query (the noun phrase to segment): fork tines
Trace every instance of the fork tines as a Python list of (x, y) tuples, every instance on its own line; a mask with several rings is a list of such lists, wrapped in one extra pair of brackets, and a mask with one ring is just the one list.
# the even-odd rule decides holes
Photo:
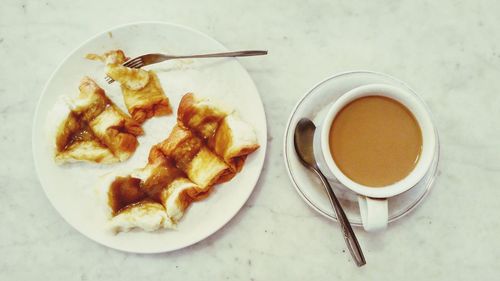
[(132, 68), (140, 68), (144, 66), (144, 61), (143, 63), (142, 57), (137, 57), (135, 58), (130, 60), (124, 63), (123, 66), (129, 67)]

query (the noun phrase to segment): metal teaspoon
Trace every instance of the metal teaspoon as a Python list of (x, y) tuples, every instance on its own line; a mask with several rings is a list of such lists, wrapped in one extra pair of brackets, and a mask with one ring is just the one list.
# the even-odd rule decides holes
[(336, 214), (341, 227), (346, 244), (355, 262), (358, 267), (363, 266), (366, 262), (360, 246), (349, 222), (339, 202), (334, 193), (332, 188), (327, 180), (320, 170), (315, 159), (313, 149), (313, 138), (316, 127), (312, 121), (306, 118), (303, 118), (297, 123), (294, 134), (294, 141), (295, 149), (303, 165), (315, 173), (320, 179), (328, 195), (331, 204)]

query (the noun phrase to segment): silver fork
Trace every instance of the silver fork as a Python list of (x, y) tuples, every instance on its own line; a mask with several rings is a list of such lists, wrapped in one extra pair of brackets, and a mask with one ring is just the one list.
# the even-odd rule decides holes
[[(140, 68), (144, 66), (161, 62), (168, 60), (176, 59), (195, 58), (203, 58), (226, 57), (238, 57), (251, 56), (266, 55), (268, 52), (264, 50), (249, 50), (245, 51), (238, 51), (232, 52), (214, 53), (206, 54), (192, 55), (178, 56), (155, 53), (143, 55), (127, 61), (122, 65), (131, 68)], [(107, 75), (105, 78), (109, 85), (115, 81)]]

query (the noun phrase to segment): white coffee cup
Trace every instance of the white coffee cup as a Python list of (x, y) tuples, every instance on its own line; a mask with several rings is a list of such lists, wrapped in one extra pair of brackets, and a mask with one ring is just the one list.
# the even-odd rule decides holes
[[(373, 231), (385, 229), (388, 223), (388, 198), (398, 195), (414, 187), (424, 176), (430, 167), (434, 155), (435, 149), (436, 137), (434, 127), (427, 109), (421, 100), (413, 93), (402, 88), (383, 84), (370, 84), (355, 88), (347, 92), (334, 102), (327, 113), (315, 135), (315, 154), (320, 168), (327, 178), (338, 181), (341, 185), (357, 194), (360, 211), (364, 229), (367, 231)], [(365, 96), (375, 96), (373, 95), (391, 98), (399, 102), (412, 112), (420, 127), (422, 135), (422, 149), (420, 157), (414, 169), (403, 179), (395, 183), (382, 187), (371, 187), (363, 185), (352, 180), (343, 173), (336, 164), (331, 154), (329, 143), (329, 134), (331, 126), (338, 112), (345, 106), (352, 101)]]

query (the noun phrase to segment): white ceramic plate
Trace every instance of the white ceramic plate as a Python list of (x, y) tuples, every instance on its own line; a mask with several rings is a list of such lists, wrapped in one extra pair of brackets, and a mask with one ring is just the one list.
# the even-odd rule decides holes
[(59, 166), (53, 162), (52, 136), (47, 136), (46, 123), (47, 116), (59, 96), (64, 95), (74, 96), (78, 94), (78, 83), (84, 75), (92, 76), (114, 102), (124, 108), (119, 86), (115, 83), (111, 85), (105, 84), (102, 64), (84, 59), (86, 53), (102, 53), (112, 49), (122, 49), (130, 57), (156, 52), (171, 54), (191, 54), (226, 51), (223, 45), (204, 34), (186, 27), (164, 23), (148, 22), (121, 26), (97, 35), (80, 46), (65, 59), (49, 80), (40, 98), (35, 115), (33, 130), (33, 150), (36, 169), (41, 183), (50, 202), (69, 224), (89, 238), (106, 246), (120, 250), (139, 253), (154, 253), (171, 251), (191, 245), (207, 237), (222, 227), (239, 211), (250, 195), (259, 177), (265, 157), (267, 136), (265, 112), (258, 92), (250, 76), (237, 60), (231, 58), (170, 61), (147, 67), (157, 71), (163, 87), (176, 112), (181, 96), (188, 92), (192, 92), (221, 101), (237, 110), (243, 119), (250, 123), (255, 129), (261, 146), (256, 152), (249, 156), (241, 173), (228, 183), (218, 185), (212, 195), (204, 201), (192, 204), (179, 224), (177, 230), (166, 230), (152, 233), (136, 231), (114, 235), (106, 230), (106, 218), (102, 211), (103, 202), (99, 201), (95, 189), (103, 175), (115, 171), (130, 170), (144, 166), (151, 146), (166, 138), (175, 123), (176, 115), (151, 119), (144, 124), (145, 135), (139, 138), (140, 145), (133, 157), (124, 163), (113, 165), (99, 165), (88, 163), (82, 163)]
[[(297, 191), (304, 201), (316, 211), (329, 219), (337, 220), (324, 189), (316, 176), (301, 164), (295, 151), (293, 139), (294, 130), (298, 121), (305, 117), (310, 119), (316, 124), (320, 124), (331, 105), (341, 96), (348, 91), (360, 86), (370, 84), (387, 84), (406, 88), (410, 93), (416, 94), (408, 85), (393, 77), (380, 73), (368, 71), (354, 71), (334, 75), (317, 84), (301, 98), (292, 112), (286, 128), (284, 139), (284, 159), (289, 176)], [(416, 186), (405, 192), (389, 199), (389, 223), (398, 220), (418, 206), (429, 192), (433, 185), (438, 171), (439, 153), (439, 141), (437, 137), (435, 152), (431, 166), (425, 176)], [(331, 181), (330, 183), (335, 191), (351, 224), (355, 226), (362, 226), (356, 194), (343, 188), (338, 187), (338, 183)], [(436, 129), (436, 136), (439, 134)]]

